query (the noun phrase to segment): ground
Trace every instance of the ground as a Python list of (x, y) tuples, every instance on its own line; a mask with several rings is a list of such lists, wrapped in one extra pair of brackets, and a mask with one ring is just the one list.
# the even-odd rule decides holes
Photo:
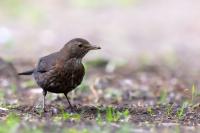
[(5, 73), (1, 77), (1, 91), (0, 96), (1, 100), (0, 117), (1, 121), (0, 132), (43, 132), (68, 132), (72, 133), (105, 132), (175, 132), (198, 132), (200, 121), (200, 114), (198, 113), (200, 109), (198, 83), (199, 85), (200, 69), (198, 62), (191, 67), (189, 60), (186, 62), (177, 57), (169, 58), (161, 58), (154, 60), (150, 60), (144, 57), (142, 57), (132, 63), (122, 62), (115, 62), (103, 59), (98, 59), (86, 62), (84, 62), (87, 73), (83, 82), (77, 89), (69, 94), (70, 99), (74, 107), (74, 112), (71, 112), (66, 99), (62, 94), (54, 94), (48, 93), (47, 98), (47, 111), (43, 112), (41, 108), (42, 98), (42, 90), (35, 83), (31, 76), (26, 76), (18, 77), (15, 71), (21, 71), (34, 67), (34, 63), (26, 60), (14, 61), (11, 63), (1, 62), (1, 71)]

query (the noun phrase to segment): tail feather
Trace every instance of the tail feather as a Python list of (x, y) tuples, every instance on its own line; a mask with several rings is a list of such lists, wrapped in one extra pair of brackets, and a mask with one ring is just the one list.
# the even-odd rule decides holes
[(34, 71), (34, 68), (33, 70), (25, 71), (27, 72), (18, 73), (18, 75), (32, 75)]

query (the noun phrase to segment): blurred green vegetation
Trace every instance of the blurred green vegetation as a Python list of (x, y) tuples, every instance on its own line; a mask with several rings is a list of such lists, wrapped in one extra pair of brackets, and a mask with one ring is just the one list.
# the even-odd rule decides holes
[[(32, 5), (30, 4), (32, 3), (25, 0), (1, 0), (0, 3), (0, 8), (8, 12), (14, 16), (18, 16), (19, 14), (28, 13), (29, 13), (33, 16), (38, 17), (39, 13), (40, 15), (40, 10)], [(128, 7), (126, 6), (131, 6), (137, 2), (139, 1), (137, 0), (114, 0), (116, 1), (110, 0), (100, 0), (102, 1), (96, 0), (71, 0), (67, 2), (66, 7), (68, 3), (68, 2), (72, 4), (72, 6), (81, 7), (93, 8), (107, 6), (117, 6), (124, 7), (122, 6)]]
[(84, 7), (100, 7), (108, 5), (110, 6), (114, 5), (121, 6), (129, 6), (135, 3), (137, 0), (118, 0), (112, 1), (114, 0), (100, 0), (102, 1), (96, 0), (73, 0), (72, 3), (77, 6)]
[(22, 0), (1, 0), (0, 3), (0, 7), (3, 12), (4, 15), (13, 19), (20, 18), (23, 20), (26, 20), (31, 23), (36, 23), (42, 19), (43, 18), (44, 18), (42, 14), (42, 12), (40, 8), (38, 8), (30, 3), (26, 2), (28, 1)]
[(152, 107), (150, 105), (147, 109), (147, 113), (151, 116), (155, 115), (154, 114), (154, 111)]
[[(120, 112), (111, 107), (107, 107), (105, 111), (106, 111), (105, 122), (102, 118), (101, 114), (99, 112), (99, 116), (96, 124), (95, 121), (92, 125), (92, 123), (87, 126), (83, 126), (81, 121), (79, 121), (81, 115), (77, 114), (69, 114), (64, 112), (59, 116), (55, 116), (55, 117), (54, 121), (49, 121), (45, 123), (41, 121), (37, 121), (31, 120), (31, 118), (24, 120), (17, 114), (15, 113), (9, 113), (4, 120), (0, 121), (0, 133), (18, 133), (16, 132), (25, 133), (41, 133), (50, 132), (71, 133), (94, 133), (92, 132), (99, 133), (109, 133), (114, 131), (115, 132), (119, 133), (124, 132), (122, 133), (127, 133), (135, 131), (137, 132), (137, 129), (140, 129), (140, 131), (147, 131), (137, 127), (135, 125), (128, 122), (129, 115), (129, 111), (128, 110), (120, 111)], [(174, 126), (170, 128), (165, 128), (166, 132), (175, 131), (181, 132), (180, 131), (180, 127), (178, 126), (174, 127)], [(76, 124), (73, 120), (74, 125), (67, 122), (68, 121), (72, 120), (77, 119), (78, 117), (78, 120)], [(155, 125), (149, 124), (147, 124), (148, 128), (155, 129)], [(113, 123), (115, 122), (118, 121), (118, 123), (114, 124)], [(77, 126), (78, 122), (80, 126)], [(125, 119), (123, 120), (121, 122), (121, 119)], [(117, 125), (115, 126), (112, 125)]]
[(160, 97), (158, 103), (162, 104), (166, 104), (168, 101), (167, 102), (168, 95), (168, 91), (167, 93), (166, 89), (162, 89), (160, 93)]
[(181, 107), (179, 107), (178, 112), (177, 110), (176, 114), (179, 120), (183, 118), (186, 114), (185, 111), (188, 106), (189, 106), (189, 102), (187, 101), (185, 101), (183, 102)]
[(108, 107), (106, 110), (106, 118), (107, 122), (116, 122), (120, 120), (120, 119), (124, 119), (124, 120), (128, 121), (129, 114), (129, 110), (128, 109), (124, 111), (120, 112), (116, 110), (112, 107)]
[(34, 80), (29, 80), (25, 82), (24, 81), (23, 86), (26, 88), (30, 88), (34, 86), (36, 86), (36, 84)]
[(12, 133), (16, 132), (19, 126), (19, 122), (20, 120), (18, 116), (16, 114), (10, 113), (7, 117), (5, 121), (6, 122), (1, 122), (0, 125), (0, 133), (11, 133), (12, 131)]
[(108, 63), (109, 61), (105, 59), (101, 58), (98, 58), (93, 60), (87, 61), (85, 64), (85, 66), (88, 70), (88, 68), (97, 67), (105, 67)]
[(130, 114), (128, 109), (127, 109), (123, 111), (119, 111), (114, 108), (110, 106), (111, 107), (107, 107), (105, 110), (105, 120), (104, 122), (104, 118), (102, 114), (101, 113), (102, 110), (100, 109), (99, 108), (96, 120), (97, 124), (100, 126), (105, 122), (110, 123), (122, 121), (124, 122), (128, 122), (130, 116), (129, 116)]
[(3, 10), (8, 12), (12, 14), (12, 15), (16, 15), (20, 14), (23, 10), (24, 6), (25, 8), (24, 1), (22, 0), (1, 0), (0, 3), (1, 9), (3, 9)]
[(1, 87), (0, 89), (0, 101), (3, 101), (4, 99), (5, 93)]
[[(65, 112), (63, 112), (63, 113), (58, 120), (58, 116), (56, 117), (53, 123), (51, 123), (51, 126), (48, 126), (42, 123), (38, 124), (31, 123), (26, 121), (26, 122), (20, 118), (17, 114), (13, 113), (8, 114), (8, 115), (5, 120), (1, 121), (0, 124), (0, 133), (14, 133), (18, 132), (25, 133), (35, 133), (54, 132), (69, 133), (88, 133), (92, 132), (103, 133), (101, 132), (107, 133), (111, 131), (112, 131), (111, 125), (108, 122), (105, 126), (105, 124), (94, 127), (87, 127), (81, 128), (73, 127), (66, 127), (66, 125), (65, 124), (63, 128), (60, 124), (59, 121), (63, 122), (67, 120), (74, 119), (80, 119), (80, 115), (78, 114), (69, 114)], [(122, 123), (121, 127), (119, 128), (121, 132), (122, 131), (130, 131), (131, 127), (128, 123)], [(118, 115), (123, 115), (124, 117), (128, 117), (129, 113), (127, 110), (123, 112), (118, 112)], [(112, 114), (110, 114), (109, 119), (114, 120), (113, 118), (117, 117), (116, 116)], [(112, 111), (114, 111), (113, 108)], [(109, 112), (112, 113), (114, 112)]]

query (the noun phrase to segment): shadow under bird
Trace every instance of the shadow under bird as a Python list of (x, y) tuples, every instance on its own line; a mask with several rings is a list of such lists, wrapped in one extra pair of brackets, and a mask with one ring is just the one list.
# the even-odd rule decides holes
[(73, 109), (68, 97), (68, 93), (74, 89), (79, 85), (80, 85), (82, 81), (85, 74), (85, 70), (83, 65), (82, 62), (82, 58), (91, 50), (96, 50), (101, 49), (100, 47), (91, 45), (87, 40), (79, 38), (76, 38), (71, 40), (66, 44), (64, 46), (60, 51), (56, 52), (44, 57), (40, 58), (37, 67), (32, 70), (20, 73), (18, 74), (21, 75), (33, 75), (37, 83), (43, 90), (43, 108), (45, 112), (45, 97), (47, 93), (47, 92), (58, 93), (64, 93), (71, 109), (72, 111)]

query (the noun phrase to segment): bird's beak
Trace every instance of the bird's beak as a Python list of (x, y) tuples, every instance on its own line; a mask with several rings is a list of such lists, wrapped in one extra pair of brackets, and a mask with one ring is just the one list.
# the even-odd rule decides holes
[(89, 45), (91, 46), (88, 46), (88, 50), (97, 50), (101, 49), (101, 47), (93, 45)]

